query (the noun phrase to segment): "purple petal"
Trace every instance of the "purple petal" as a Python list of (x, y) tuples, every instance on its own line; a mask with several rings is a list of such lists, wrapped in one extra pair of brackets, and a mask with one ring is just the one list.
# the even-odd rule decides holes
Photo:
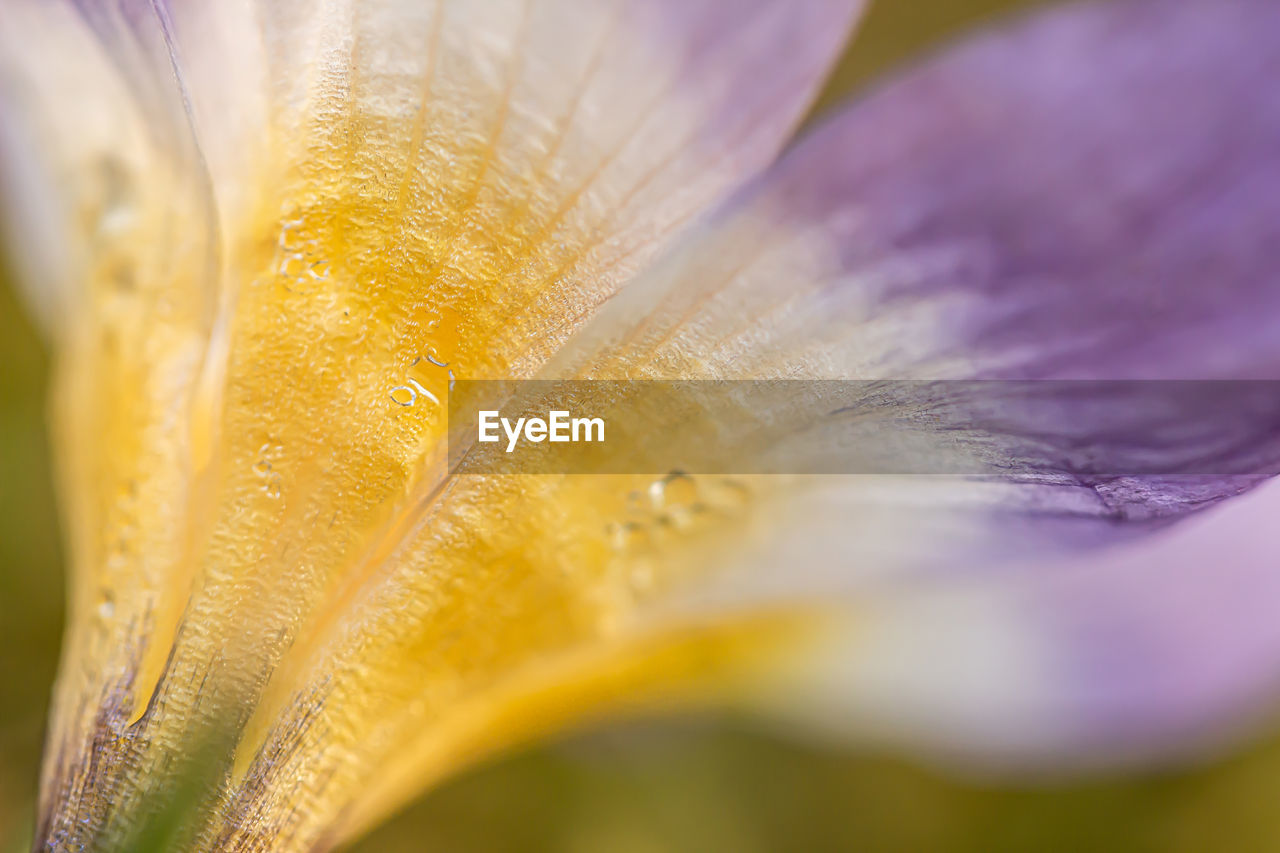
[[(727, 305), (745, 303), (771, 320), (743, 333), (757, 336), (743, 372), (775, 370), (761, 339), (788, 350), (784, 363), (803, 370), (844, 369), (856, 375), (1167, 379), (1280, 376), (1280, 88), (1280, 6), (1265, 0), (1131, 0), (1069, 7), (971, 44), (916, 70), (819, 131), (707, 232), (715, 252), (784, 226), (790, 239), (765, 245), (745, 271), (715, 263), (711, 251), (695, 247), (666, 266), (647, 297), (667, 313), (629, 338), (601, 333), (594, 343), (617, 358), (652, 331), (670, 347), (714, 342), (704, 361), (718, 367), (735, 345)], [(846, 729), (1013, 761), (1110, 762), (1187, 750), (1239, 732), (1271, 707), (1280, 686), (1280, 578), (1269, 533), (1280, 507), (1276, 483), (1146, 539), (1065, 561), (1028, 536), (1031, 518), (1063, 528), (1073, 518), (1141, 519), (1182, 514), (1244, 487), (1239, 478), (1137, 478), (1026, 486), (1011, 512), (979, 507), (952, 532), (936, 521), (964, 515), (944, 509), (897, 521), (904, 547), (932, 548), (954, 573), (945, 584), (935, 574), (886, 588), (844, 590), (853, 607), (793, 688), (774, 696)], [(799, 535), (826, 539), (827, 561), (797, 567), (795, 548), (774, 555), (768, 600), (775, 604), (802, 587), (819, 594), (860, 570), (861, 544), (836, 547), (836, 520)], [(1129, 421), (1083, 445), (1105, 453), (1150, 449), (1194, 422), (1159, 417), (1136, 403)], [(1066, 403), (1045, 434), (1020, 436), (1048, 440), (1047, 465), (1088, 415)], [(1229, 451), (1237, 460), (1257, 457), (1259, 474), (1274, 471), (1277, 436), (1271, 428)], [(1020, 540), (1031, 548), (1002, 554), (1007, 572), (954, 572), (986, 565), (975, 554)], [(852, 321), (838, 337), (824, 331), (844, 318), (858, 319), (885, 348), (879, 358), (859, 347)], [(673, 282), (694, 286), (691, 270), (723, 289), (691, 300)], [(711, 307), (694, 323), (683, 320), (694, 303)], [(1182, 448), (1209, 447), (1205, 435)]]
[(1058, 770), (1187, 757), (1245, 735), (1264, 719), (1280, 692), (1280, 621), (1274, 617), (1280, 584), (1266, 530), (1280, 509), (1280, 491), (1272, 484), (1162, 536), (1113, 550), (1109, 554), (1008, 578), (902, 591), (858, 600), (855, 614), (798, 667), (787, 713), (862, 736), (878, 737), (1011, 768), (1054, 766)]
[(1275, 617), (1280, 598), (1280, 571), (1276, 571), (1272, 525), (1280, 506), (1280, 492), (1273, 483), (1197, 523), (1143, 547), (1116, 553), (1027, 592), (1026, 607), (1042, 625), (1047, 644), (1054, 648), (1053, 672), (1074, 725), (1071, 740), (1088, 738), (1098, 746), (1133, 749), (1169, 743), (1228, 721), (1248, 722), (1273, 701), (1280, 686), (1280, 620)]
[[(1280, 89), (1268, 84), (1280, 74), (1280, 8), (1267, 0), (1126, 0), (1063, 8), (969, 43), (913, 71), (817, 130), (684, 247), (607, 308), (555, 367), (560, 374), (894, 378), (1133, 379), (1280, 378), (1280, 156)], [(1137, 396), (1101, 420), (1085, 415), (1098, 400), (1076, 394), (1047, 409), (990, 417), (975, 409), (971, 427), (1060, 487), (1056, 499), (1026, 498), (1033, 515), (1120, 519), (1173, 518), (1245, 489), (1280, 465), (1280, 433), (1273, 416), (1244, 406), (1190, 421)], [(1176, 478), (1089, 476), (1076, 462), (1082, 455), (1108, 459), (1112, 475), (1154, 454), (1171, 474), (1235, 472), (1254, 476)], [(1216, 459), (1213, 471), (1174, 463), (1199, 457)]]
[(1280, 247), (1280, 89), (1269, 84), (1280, 76), (1280, 6), (1266, 0), (1128, 0), (1079, 6), (1045, 15), (1009, 32), (988, 36), (914, 71), (825, 127), (790, 158), (773, 179), (792, 216), (828, 223), (839, 211), (864, 210), (870, 214), (842, 248), (851, 270), (889, 261), (903, 274), (886, 278), (877, 295), (885, 303), (979, 296), (947, 316), (938, 346), (962, 349), (979, 363), (982, 375), (1030, 377), (1169, 378), (1280, 376), (1280, 284), (1275, 273)]

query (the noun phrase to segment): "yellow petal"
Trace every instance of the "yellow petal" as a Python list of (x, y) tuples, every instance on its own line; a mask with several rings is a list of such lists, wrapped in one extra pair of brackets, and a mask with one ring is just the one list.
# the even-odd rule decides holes
[[(629, 519), (628, 494), (650, 492), (649, 480), (443, 479), (443, 408), (452, 377), (530, 376), (604, 299), (697, 214), (771, 159), (817, 87), (857, 3), (336, 2), (321, 4), (87, 3), (82, 15), (63, 5), (20, 0), (5, 10), (36, 47), (10, 54), (5, 68), (39, 69), (42, 49), (56, 54), (62, 72), (32, 84), (41, 96), (15, 103), (27, 161), (61, 203), (42, 228), (76, 251), (60, 281), (30, 276), (48, 294), (59, 349), (55, 420), (75, 591), (43, 785), (43, 838), (52, 843), (130, 844), (197, 769), (208, 776), (189, 817), (189, 849), (308, 850), (339, 840), (476, 755), (569, 721), (689, 686), (697, 673), (766, 654), (756, 637), (794, 632), (791, 615), (761, 615), (760, 631), (720, 635), (698, 620), (663, 633), (636, 605), (697, 565), (617, 551), (615, 528)], [(724, 521), (707, 525), (708, 537), (742, 511), (741, 489), (725, 485)], [(103, 131), (76, 137), (80, 121), (93, 117)]]

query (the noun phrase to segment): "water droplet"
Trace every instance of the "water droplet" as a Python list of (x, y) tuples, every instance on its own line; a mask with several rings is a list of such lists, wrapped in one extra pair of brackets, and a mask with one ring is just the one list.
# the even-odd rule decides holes
[(676, 506), (685, 506), (697, 500), (698, 496), (698, 487), (692, 476), (680, 471), (673, 471), (648, 486), (648, 495), (651, 506), (656, 509), (660, 509)]
[(264, 491), (269, 498), (276, 499), (280, 498), (282, 493), (282, 476), (277, 473), (272, 475), (266, 482), (264, 486)]
[(438, 406), (440, 402), (436, 395), (414, 379), (410, 379), (407, 384), (393, 387), (389, 395), (394, 402), (403, 407), (409, 407), (415, 404), (420, 395)]
[(278, 269), (279, 275), (291, 278), (295, 276), (296, 270), (296, 265), (300, 259), (299, 256), (293, 253), (283, 253)]
[(265, 477), (270, 475), (273, 469), (273, 465), (269, 458), (279, 452), (281, 448), (269, 442), (265, 442), (259, 449), (259, 457), (252, 467), (252, 471), (259, 476)]

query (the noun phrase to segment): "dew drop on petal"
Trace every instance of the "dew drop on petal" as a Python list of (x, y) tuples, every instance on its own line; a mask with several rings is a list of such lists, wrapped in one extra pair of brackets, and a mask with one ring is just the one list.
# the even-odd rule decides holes
[(401, 385), (391, 389), (389, 396), (394, 402), (403, 407), (409, 407), (413, 405), (416, 400), (417, 392), (409, 386)]
[(651, 506), (656, 510), (687, 506), (698, 500), (698, 486), (693, 477), (680, 471), (674, 471), (651, 483), (647, 490)]

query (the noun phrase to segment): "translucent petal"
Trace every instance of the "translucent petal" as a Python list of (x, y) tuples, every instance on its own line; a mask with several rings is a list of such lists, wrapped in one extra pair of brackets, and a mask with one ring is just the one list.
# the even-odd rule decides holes
[[(22, 198), (54, 199), (37, 233), (73, 256), (55, 278), (38, 259), (29, 266), (59, 342), (56, 436), (76, 590), (45, 769), (41, 837), (49, 845), (132, 845), (172, 807), (192, 810), (172, 848), (302, 850), (335, 840), (343, 815), (374, 773), (399, 715), (429, 722), (499, 675), (596, 633), (595, 591), (573, 585), (572, 551), (538, 554), (506, 604), (508, 616), (553, 599), (544, 625), (517, 619), (495, 635), (485, 618), (490, 551), (454, 543), (443, 567), (388, 581), (388, 557), (409, 551), (428, 561), (435, 547), (416, 538), (441, 493), (441, 406), (454, 376), (528, 375), (638, 267), (700, 212), (771, 160), (810, 101), (856, 14), (857, 2), (451, 2), (267, 3), (17, 2), (4, 8), (6, 146), (25, 159), (5, 164), (24, 179)], [(310, 677), (333, 634), (356, 637), (367, 599), (389, 594), (423, 612), (458, 601), (442, 622), (377, 620), (387, 642), (421, 628), (411, 653), (459, 619), (466, 640), (424, 674), (416, 661), (320, 659), (325, 684), (368, 670), (352, 706), (320, 695)], [(327, 729), (326, 747), (285, 756), (278, 739), (298, 744)], [(447, 766), (421, 766), (397, 798), (404, 798)], [(536, 508), (533, 494), (482, 495)], [(490, 512), (466, 499), (450, 503), (451, 512)], [(583, 573), (603, 572), (591, 543)]]

